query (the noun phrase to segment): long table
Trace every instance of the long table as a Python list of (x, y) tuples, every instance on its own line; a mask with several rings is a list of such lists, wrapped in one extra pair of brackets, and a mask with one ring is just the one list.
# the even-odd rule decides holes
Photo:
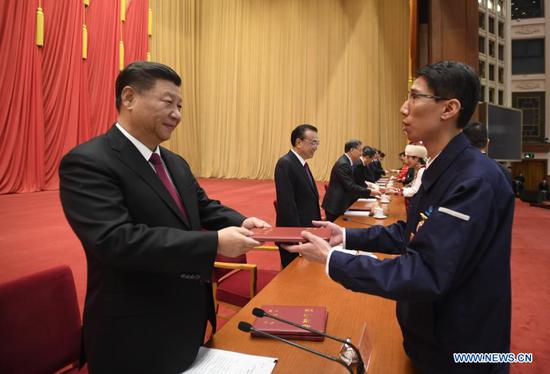
[[(277, 357), (279, 360), (273, 373), (346, 373), (345, 369), (338, 364), (312, 354), (270, 339), (252, 337), (236, 328), (241, 320), (251, 323), (256, 319), (251, 313), (253, 308), (268, 304), (327, 306), (328, 316), (326, 329), (327, 333), (341, 337), (350, 337), (354, 343), (358, 344), (365, 326), (372, 348), (368, 373), (414, 373), (413, 368), (402, 347), (402, 335), (395, 316), (395, 302), (375, 296), (350, 291), (333, 281), (327, 276), (323, 265), (309, 262), (301, 258), (297, 258), (230, 320), (210, 341), (209, 347), (231, 350), (245, 353)], [(404, 217), (404, 207), (402, 198), (394, 198), (388, 207), (389, 217), (383, 221), (368, 217), (353, 217), (353, 222), (344, 220), (341, 216), (336, 222), (345, 227), (360, 227), (376, 223), (389, 224)], [(323, 342), (307, 341), (294, 341), (333, 356), (337, 356), (342, 344), (326, 338)]]

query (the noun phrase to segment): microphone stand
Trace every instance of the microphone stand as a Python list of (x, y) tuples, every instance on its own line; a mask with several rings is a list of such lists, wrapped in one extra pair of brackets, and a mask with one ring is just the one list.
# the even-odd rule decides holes
[(280, 318), (267, 312), (260, 308), (254, 308), (252, 312), (255, 316), (262, 318), (265, 317), (273, 319), (278, 321), (284, 323), (297, 327), (315, 334), (324, 336), (330, 339), (346, 344), (353, 349), (358, 359), (357, 364), (357, 374), (364, 374), (364, 363), (358, 348), (348, 340), (345, 340), (320, 331), (309, 327), (304, 326), (294, 322)]
[(248, 323), (241, 321), (238, 326), (239, 329), (244, 332), (248, 332), (252, 331), (260, 335), (277, 340), (283, 342), (292, 346), (322, 357), (338, 363), (345, 367), (350, 374), (354, 374), (351, 368), (344, 362), (340, 359), (323, 353), (313, 349), (306, 346), (301, 345), (280, 337), (254, 328)]

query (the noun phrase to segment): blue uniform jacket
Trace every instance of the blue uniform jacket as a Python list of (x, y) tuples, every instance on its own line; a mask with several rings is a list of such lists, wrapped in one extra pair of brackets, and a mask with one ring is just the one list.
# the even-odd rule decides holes
[(401, 221), (387, 227), (377, 226), (367, 229), (346, 229), (346, 248), (387, 253), (402, 254), (394, 259), (379, 260), (366, 256), (356, 256), (340, 252), (332, 252), (329, 265), (329, 276), (350, 290), (377, 295), (397, 301), (397, 316), (403, 333), (405, 350), (415, 365), (424, 373), (507, 373), (510, 366), (504, 364), (454, 364), (452, 352), (509, 352), (511, 313), (511, 291), (510, 268), (511, 234), (514, 205), (514, 195), (506, 177), (493, 161), (471, 146), (464, 135), (458, 134), (445, 148), (424, 173), (420, 190), (412, 199), (406, 223)]

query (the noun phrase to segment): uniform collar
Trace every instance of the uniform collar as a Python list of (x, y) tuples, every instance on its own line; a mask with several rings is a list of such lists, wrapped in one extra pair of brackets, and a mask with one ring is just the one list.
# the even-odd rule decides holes
[(445, 147), (433, 161), (430, 165), (430, 167), (425, 170), (422, 180), (422, 186), (427, 192), (430, 188), (444, 172), (448, 169), (450, 165), (461, 152), (470, 145), (470, 144), (466, 137), (461, 133), (453, 138)]

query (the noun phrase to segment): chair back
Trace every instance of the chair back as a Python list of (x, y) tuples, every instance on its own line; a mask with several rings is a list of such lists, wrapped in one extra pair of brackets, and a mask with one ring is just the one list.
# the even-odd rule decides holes
[(72, 272), (68, 266), (61, 266), (1, 284), (0, 289), (0, 373), (53, 373), (67, 366), (78, 362), (80, 358), (81, 342), (81, 321), (76, 292)]
[[(231, 257), (225, 256), (218, 254), (216, 257), (215, 261), (219, 262), (234, 263), (247, 263), (246, 253), (239, 256), (235, 257)], [(234, 270), (229, 269), (217, 268), (215, 267), (212, 274), (213, 282), (216, 282), (225, 275)]]

